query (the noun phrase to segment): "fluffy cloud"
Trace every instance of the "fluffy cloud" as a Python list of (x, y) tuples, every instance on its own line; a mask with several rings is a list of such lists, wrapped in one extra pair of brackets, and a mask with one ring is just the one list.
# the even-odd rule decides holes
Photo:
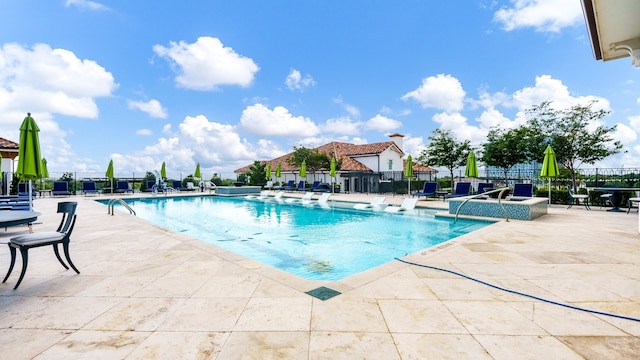
[(511, 31), (515, 29), (531, 27), (542, 32), (559, 32), (562, 28), (575, 25), (582, 22), (582, 12), (579, 1), (571, 0), (512, 0), (513, 8), (504, 7), (497, 11), (494, 16), (494, 22), (501, 23), (504, 30)]
[(358, 121), (354, 121), (350, 118), (346, 116), (340, 117), (328, 119), (325, 124), (321, 126), (321, 130), (325, 132), (343, 135), (358, 135), (363, 124), (363, 123)]
[(383, 132), (395, 130), (401, 127), (402, 123), (396, 120), (378, 114), (372, 118), (368, 120), (365, 124), (365, 128), (368, 129)]
[(286, 85), (289, 90), (296, 91), (294, 90), (302, 91), (307, 88), (315, 86), (316, 82), (308, 73), (303, 78), (299, 70), (291, 69), (290, 73), (285, 80)]
[(225, 47), (218, 38), (206, 37), (199, 37), (196, 42), (191, 44), (181, 41), (177, 43), (171, 41), (169, 47), (158, 45), (153, 46), (153, 52), (169, 61), (177, 73), (176, 82), (179, 86), (189, 89), (198, 90), (210, 90), (215, 89), (222, 85), (236, 85), (246, 87), (252, 83), (255, 74), (259, 69), (252, 59), (238, 54), (231, 47)]
[(320, 131), (311, 119), (300, 116), (293, 116), (285, 107), (277, 106), (272, 110), (261, 104), (256, 104), (247, 107), (243, 111), (240, 120), (240, 127), (248, 133), (260, 136), (302, 137), (314, 136)]
[(463, 89), (461, 84), (458, 79), (450, 75), (439, 74), (435, 76), (431, 76), (424, 79), (422, 85), (418, 88), (405, 94), (401, 99), (406, 101), (412, 99), (418, 102), (424, 108), (433, 108), (450, 112), (457, 112), (462, 110), (464, 105), (464, 100), (466, 93)]
[(162, 107), (161, 103), (157, 99), (153, 99), (146, 102), (128, 100), (128, 107), (132, 109), (136, 109), (142, 111), (146, 113), (151, 117), (156, 118), (167, 118), (167, 113), (166, 109)]
[(88, 0), (67, 0), (65, 4), (66, 7), (70, 7), (73, 6), (77, 7), (81, 9), (85, 9), (97, 11), (98, 10), (108, 10), (110, 9), (106, 6), (97, 2), (92, 1)]

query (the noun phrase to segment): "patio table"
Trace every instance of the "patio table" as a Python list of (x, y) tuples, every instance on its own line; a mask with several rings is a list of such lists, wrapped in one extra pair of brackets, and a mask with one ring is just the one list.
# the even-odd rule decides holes
[(640, 191), (640, 188), (636, 188), (614, 187), (597, 187), (592, 189), (593, 190), (607, 192), (611, 192), (612, 196), (610, 197), (610, 201), (613, 207), (606, 211), (615, 212), (625, 212), (627, 211), (619, 208), (622, 201), (622, 192), (631, 191)]
[(29, 230), (31, 233), (31, 224), (36, 221), (40, 213), (32, 211), (10, 210), (4, 210), (0, 212), (0, 228), (4, 227), (5, 229), (10, 226), (14, 226), (26, 224), (29, 226)]

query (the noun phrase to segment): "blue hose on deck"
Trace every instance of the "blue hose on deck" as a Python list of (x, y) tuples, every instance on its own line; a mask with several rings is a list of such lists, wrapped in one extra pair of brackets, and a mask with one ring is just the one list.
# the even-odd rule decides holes
[(416, 263), (396, 258), (395, 259), (404, 263), (416, 266), (432, 269), (449, 273), (474, 281), (491, 287), (502, 291), (527, 297), (552, 304), (590, 313), (623, 319), (633, 321), (640, 322), (640, 319), (631, 317), (608, 313), (574, 306), (542, 298), (532, 295), (508, 289), (465, 275), (451, 270)]

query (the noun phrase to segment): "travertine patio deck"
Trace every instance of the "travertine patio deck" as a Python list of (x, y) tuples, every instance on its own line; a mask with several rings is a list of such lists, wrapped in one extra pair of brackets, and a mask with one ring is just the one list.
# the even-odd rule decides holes
[[(445, 272), (393, 262), (337, 282), (307, 281), (123, 213), (109, 216), (105, 206), (87, 197), (71, 197), (79, 202), (78, 219), (71, 241), (72, 258), (82, 274), (63, 270), (49, 247), (30, 250), (30, 266), (20, 288), (12, 290), (19, 274), (20, 260), (6, 284), (0, 284), (0, 357), (4, 359), (207, 359), (520, 359), (637, 359), (640, 352), (640, 322), (573, 310), (502, 291)], [(555, 205), (549, 214), (533, 221), (500, 222), (433, 248), (408, 256), (406, 260), (457, 271), (506, 288), (577, 306), (640, 319), (640, 239), (637, 214), (610, 213), (596, 207), (592, 211)], [(36, 199), (36, 210), (43, 213), (33, 231), (54, 230), (60, 218), (55, 212), (57, 202), (67, 198)], [(304, 293), (323, 284), (344, 293), (323, 302)], [(0, 272), (3, 277), (9, 263), (9, 250), (0, 244)], [(11, 228), (6, 232), (0, 228), (0, 241), (26, 228)], [(365, 195), (334, 195), (334, 198), (368, 201)], [(440, 200), (420, 200), (419, 205), (447, 206)], [(387, 196), (387, 202), (400, 203), (402, 198)]]

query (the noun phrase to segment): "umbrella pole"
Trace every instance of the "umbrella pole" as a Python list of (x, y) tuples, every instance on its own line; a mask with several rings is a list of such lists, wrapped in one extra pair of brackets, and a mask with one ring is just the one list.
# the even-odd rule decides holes
[(550, 208), (551, 202), (551, 178), (549, 178), (548, 183), (548, 190), (549, 194), (548, 205)]
[(33, 181), (29, 180), (29, 189), (28, 193), (29, 199), (29, 211), (33, 211), (32, 194), (32, 182)]

